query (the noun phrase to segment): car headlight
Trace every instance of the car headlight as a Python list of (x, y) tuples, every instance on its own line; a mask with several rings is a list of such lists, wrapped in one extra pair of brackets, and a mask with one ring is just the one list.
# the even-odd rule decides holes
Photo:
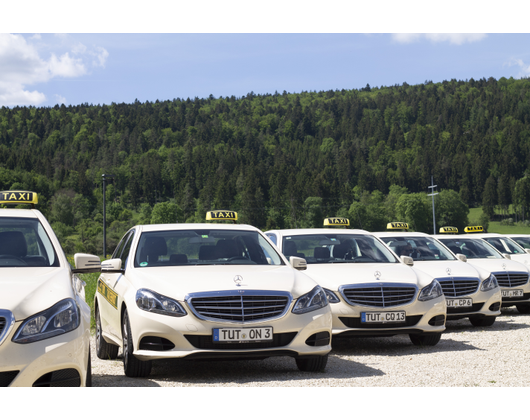
[(339, 303), (340, 301), (340, 300), (336, 294), (332, 291), (328, 289), (325, 288), (323, 289), (326, 295), (327, 299), (329, 303)]
[(26, 320), (18, 329), (13, 338), (12, 341), (16, 343), (23, 344), (31, 343), (57, 336), (76, 329), (80, 323), (80, 316), (78, 307), (74, 299), (69, 298), (59, 302), (50, 308), (46, 310), (34, 315)]
[(165, 315), (179, 317), (187, 315), (187, 313), (183, 307), (175, 300), (159, 294), (147, 289), (139, 289), (136, 294), (136, 302), (138, 307), (143, 310), (149, 312)]
[(437, 280), (433, 280), (430, 284), (422, 289), (419, 294), (418, 299), (420, 301), (426, 301), (434, 299), (443, 296), (443, 292), (442, 288), (440, 284)]
[(488, 291), (497, 287), (498, 287), (498, 283), (496, 277), (492, 274), (491, 273), (490, 277), (482, 282), (481, 289), (481, 291)]
[(320, 309), (328, 305), (328, 302), (325, 291), (319, 286), (314, 287), (310, 292), (299, 297), (292, 311), (293, 313), (298, 314), (302, 314)]

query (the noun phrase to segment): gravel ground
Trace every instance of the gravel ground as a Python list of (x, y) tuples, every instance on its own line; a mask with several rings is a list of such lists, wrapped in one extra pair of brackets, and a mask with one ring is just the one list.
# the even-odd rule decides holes
[(321, 373), (298, 372), (294, 359), (287, 357), (278, 357), (257, 361), (233, 361), (229, 362), (169, 360), (153, 362), (152, 374), (147, 378), (128, 378), (124, 375), (122, 360), (106, 361), (95, 358), (95, 343), (92, 339), (93, 387), (330, 387), (525, 387), (530, 385), (530, 353), (528, 349), (530, 342), (530, 315), (520, 315), (515, 308), (505, 308), (492, 327), (477, 328), (471, 325), (468, 319), (448, 322), (446, 331), (437, 345), (433, 347), (414, 347), (406, 334), (387, 338), (363, 338), (340, 341), (334, 341), (326, 369)]

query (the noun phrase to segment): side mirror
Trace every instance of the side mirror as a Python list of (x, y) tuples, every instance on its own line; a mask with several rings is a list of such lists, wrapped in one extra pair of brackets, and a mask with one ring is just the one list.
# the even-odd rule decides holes
[(467, 257), (463, 254), (458, 253), (460, 254), (456, 254), (456, 256), (459, 260), (463, 262), (467, 262)]
[(106, 260), (101, 263), (101, 272), (104, 273), (123, 273), (124, 271), (122, 268), (122, 261), (119, 257), (114, 259)]
[(95, 255), (89, 254), (80, 253), (76, 253), (74, 256), (75, 269), (71, 270), (75, 273), (92, 273), (101, 271), (101, 262), (99, 257)]
[(289, 259), (290, 262), (294, 269), (302, 271), (307, 269), (307, 263), (305, 259), (303, 258), (292, 256)]
[(413, 266), (414, 265), (414, 261), (412, 257), (406, 256), (401, 256), (401, 261), (405, 264), (409, 266)]
[(510, 259), (511, 261), (511, 257), (510, 254), (503, 253), (502, 255), (507, 259)]

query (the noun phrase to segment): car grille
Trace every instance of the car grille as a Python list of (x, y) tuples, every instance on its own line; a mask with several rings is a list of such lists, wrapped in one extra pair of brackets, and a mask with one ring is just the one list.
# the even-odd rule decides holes
[(291, 300), (290, 294), (286, 293), (270, 294), (270, 292), (250, 291), (244, 290), (242, 295), (237, 291), (218, 292), (214, 294), (203, 293), (191, 295), (186, 299), (192, 310), (199, 318), (203, 319), (236, 322), (246, 322), (266, 320), (282, 316), (287, 310), (290, 304)]
[(443, 292), (446, 297), (457, 297), (464, 296), (475, 293), (477, 291), (479, 284), (479, 280), (476, 278), (466, 278), (453, 277), (449, 278), (439, 278), (437, 279), (442, 287)]
[(497, 273), (493, 273), (497, 279), (498, 283), (500, 287), (516, 287), (524, 285), (528, 282), (528, 274), (520, 272), (501, 272)]
[(382, 308), (404, 305), (413, 301), (417, 292), (416, 287), (390, 285), (386, 284), (380, 285), (353, 285), (343, 286), (339, 289), (342, 295), (350, 305), (358, 305)]

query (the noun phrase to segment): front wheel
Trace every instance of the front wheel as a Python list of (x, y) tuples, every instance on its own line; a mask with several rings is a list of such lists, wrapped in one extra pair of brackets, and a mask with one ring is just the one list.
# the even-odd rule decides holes
[(323, 371), (327, 364), (328, 358), (327, 354), (324, 356), (316, 356), (305, 358), (295, 358), (297, 366), (300, 371), (309, 372), (316, 372)]
[(411, 341), (414, 345), (421, 346), (432, 346), (437, 345), (441, 338), (442, 333), (438, 333), (436, 334), (409, 334), (409, 337)]
[(523, 314), (527, 314), (530, 313), (530, 304), (516, 304), (516, 307), (519, 313)]
[(496, 316), (489, 316), (485, 317), (480, 317), (476, 318), (474, 317), (470, 317), (469, 319), (472, 325), (476, 327), (488, 327), (493, 325), (496, 319)]
[(152, 361), (142, 361), (136, 358), (133, 354), (134, 349), (133, 348), (131, 331), (128, 316), (127, 310), (124, 311), (122, 326), (123, 348), (123, 355), (124, 371), (127, 377), (147, 377), (150, 373), (152, 365)]

